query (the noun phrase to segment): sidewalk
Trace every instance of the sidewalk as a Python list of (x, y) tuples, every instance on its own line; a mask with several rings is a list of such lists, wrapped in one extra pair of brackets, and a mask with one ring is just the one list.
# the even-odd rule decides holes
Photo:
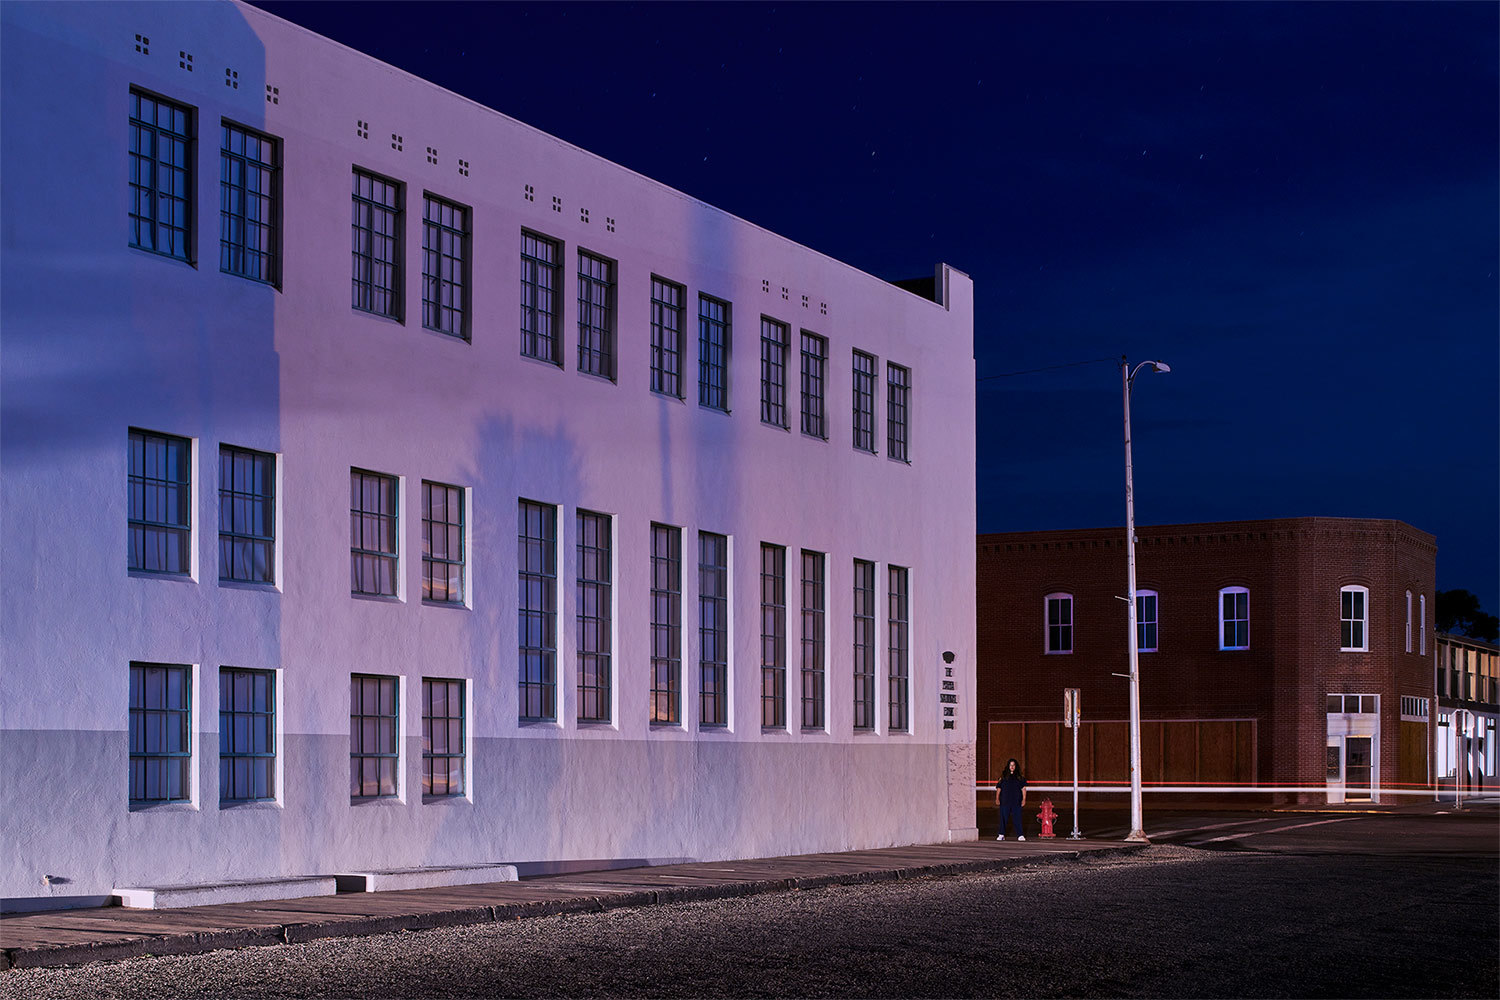
[(146, 956), (195, 954), (214, 950), (509, 920), (563, 913), (586, 912), (964, 872), (996, 870), (1027, 863), (1075, 860), (1085, 853), (1140, 849), (1114, 841), (1060, 839), (997, 843), (992, 840), (738, 861), (706, 862), (554, 875), (490, 884), (311, 897), (298, 899), (153, 910), (110, 907), (17, 914), (0, 917), (0, 969), (61, 966)]

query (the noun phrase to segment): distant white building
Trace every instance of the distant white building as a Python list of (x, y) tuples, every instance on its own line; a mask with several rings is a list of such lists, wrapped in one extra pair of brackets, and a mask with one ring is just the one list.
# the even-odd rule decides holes
[(410, 75), (240, 3), (5, 3), (0, 9), (3, 182), (0, 541), (4, 671), (0, 683), (0, 894), (16, 906), (50, 895), (90, 901), (117, 888), (489, 862), (760, 856), (974, 838), (975, 456), (971, 280), (939, 266), (930, 298), (884, 282)]

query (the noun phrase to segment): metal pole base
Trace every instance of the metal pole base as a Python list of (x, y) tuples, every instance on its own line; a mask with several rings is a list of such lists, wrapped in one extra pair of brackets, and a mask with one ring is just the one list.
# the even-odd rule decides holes
[(1072, 840), (1079, 840), (1084, 839), (1079, 831), (1075, 829), (1072, 833), (1070, 833), (1067, 839)]
[(1125, 841), (1128, 842), (1150, 844), (1150, 841), (1141, 829), (1134, 829), (1126, 836)]

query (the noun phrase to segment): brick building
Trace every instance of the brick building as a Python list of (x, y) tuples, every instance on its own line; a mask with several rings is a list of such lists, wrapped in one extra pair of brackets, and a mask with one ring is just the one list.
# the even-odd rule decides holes
[(1435, 682), (1437, 699), (1434, 776), (1439, 786), (1451, 794), (1455, 781), (1461, 777), (1465, 793), (1497, 788), (1497, 724), (1500, 720), (1500, 646), (1458, 634), (1438, 633), (1435, 638), (1436, 670)]
[[(1139, 527), (1137, 552), (1143, 783), (1152, 786), (1297, 787), (1334, 800), (1374, 798), (1401, 788), (1428, 786), (1431, 771), (1432, 619), (1436, 547), (1434, 537), (1393, 519), (1296, 518)], [(1072, 781), (1071, 737), (1061, 725), (1063, 688), (1081, 689), (1080, 781), (1113, 784), (1128, 781), (1127, 613), (1124, 601), (1127, 555), (1123, 528), (980, 535), (977, 555), (978, 609), (977, 745), (981, 781), (997, 773), (1007, 757), (1018, 756), (1032, 782)]]

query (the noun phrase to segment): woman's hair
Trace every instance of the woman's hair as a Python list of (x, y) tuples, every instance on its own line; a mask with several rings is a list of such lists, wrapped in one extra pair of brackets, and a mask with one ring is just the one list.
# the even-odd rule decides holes
[[(1020, 778), (1023, 776), (1017, 759), (1012, 757), (1007, 760), (1002, 776), (1009, 776), (1013, 773), (1015, 777)], [(1011, 771), (1014, 764), (1014, 772)]]

